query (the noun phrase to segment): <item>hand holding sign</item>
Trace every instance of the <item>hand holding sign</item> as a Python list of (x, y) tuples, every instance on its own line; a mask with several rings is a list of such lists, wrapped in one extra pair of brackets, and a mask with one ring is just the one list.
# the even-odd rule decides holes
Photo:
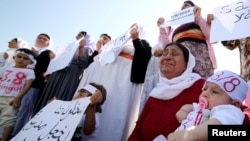
[(197, 17), (201, 15), (201, 8), (197, 6), (195, 6), (193, 10), (194, 12), (194, 16)]
[(213, 19), (214, 21), (214, 15), (212, 14), (208, 14), (207, 17), (207, 22), (210, 26), (212, 22)]
[[(160, 23), (162, 23), (160, 27), (164, 27), (176, 25), (180, 25), (186, 23), (193, 22), (194, 20), (194, 11), (195, 13), (197, 15), (201, 14), (200, 13), (201, 8), (200, 10), (200, 8), (196, 7), (196, 9), (193, 8), (195, 7), (189, 7), (191, 8), (182, 9), (184, 10), (177, 11), (173, 13), (167, 14), (168, 15), (164, 16), (164, 19), (160, 18), (159, 18), (157, 23), (158, 25), (158, 21)], [(195, 11), (193, 10), (197, 10)]]
[(130, 36), (132, 40), (138, 39), (139, 37), (138, 25), (137, 24), (133, 24), (130, 29)]
[(159, 17), (161, 18), (158, 18), (157, 25), (159, 28), (165, 21), (166, 20), (162, 17)]
[(119, 36), (114, 40), (109, 42), (102, 47), (102, 53), (101, 51), (99, 61), (102, 63), (100, 64), (105, 64), (114, 62), (114, 61), (119, 54), (122, 50), (123, 47), (127, 42), (130, 38), (129, 34), (129, 30)]

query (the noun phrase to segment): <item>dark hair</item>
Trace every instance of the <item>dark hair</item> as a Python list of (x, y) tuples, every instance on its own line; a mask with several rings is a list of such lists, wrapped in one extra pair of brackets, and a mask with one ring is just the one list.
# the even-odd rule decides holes
[(186, 3), (187, 3), (191, 5), (191, 6), (195, 6), (195, 5), (192, 1), (188, 0), (183, 2)]
[(101, 37), (105, 36), (111, 40), (111, 36), (107, 35), (109, 34), (104, 33), (99, 36), (100, 37)]
[(86, 37), (87, 33), (86, 31), (80, 31), (81, 35), (82, 33), (84, 37), (85, 35)]
[(16, 42), (18, 42), (18, 39), (16, 38), (11, 39), (14, 40)]
[(104, 86), (96, 83), (90, 82), (92, 83), (88, 83), (98, 89), (101, 93), (103, 97), (102, 101), (101, 102), (97, 104), (96, 108), (96, 112), (97, 112), (101, 113), (102, 111), (102, 109), (101, 104), (102, 106), (106, 99), (107, 92)]
[(49, 35), (45, 33), (42, 33), (37, 36), (43, 35), (44, 36), (46, 36), (50, 41), (50, 36)]
[(35, 60), (36, 57), (36, 54), (31, 50), (26, 48), (19, 48), (14, 52), (21, 51), (28, 54), (33, 56)]
[(168, 44), (164, 47), (163, 51), (168, 47), (174, 45), (178, 46), (182, 51), (184, 55), (185, 62), (188, 62), (189, 58), (189, 51), (185, 46), (180, 43), (176, 42), (173, 42)]

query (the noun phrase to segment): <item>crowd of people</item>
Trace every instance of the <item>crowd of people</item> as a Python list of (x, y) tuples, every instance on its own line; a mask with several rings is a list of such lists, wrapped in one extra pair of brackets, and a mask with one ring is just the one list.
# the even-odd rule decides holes
[[(8, 50), (0, 54), (0, 93), (0, 126), (2, 130), (1, 141), (7, 141), (19, 133), (26, 123), (44, 107), (55, 99), (68, 101), (84, 97), (91, 97), (91, 101), (80, 122), (71, 141), (150, 141), (163, 137), (169, 141), (194, 140), (207, 140), (207, 125), (212, 124), (222, 125), (227, 124), (250, 124), (250, 93), (248, 88), (250, 83), (250, 71), (249, 67), (250, 55), (250, 37), (228, 41), (221, 41), (222, 45), (229, 49), (239, 48), (240, 54), (241, 73), (239, 75), (229, 70), (215, 71), (217, 65), (213, 45), (209, 41), (212, 16), (206, 19), (201, 16), (201, 8), (191, 1), (187, 0), (182, 3), (181, 10), (194, 6), (195, 21), (174, 27), (161, 27), (165, 19), (161, 17), (156, 21), (159, 31), (158, 43), (152, 46), (147, 40), (146, 34), (140, 25), (134, 24), (128, 27), (129, 39), (121, 48), (120, 52), (114, 56), (115, 60), (111, 63), (104, 64), (100, 62), (100, 56), (107, 50), (106, 45), (114, 39), (107, 33), (101, 33), (96, 42), (88, 31), (79, 31), (75, 39), (80, 42), (73, 56), (69, 56), (70, 62), (67, 66), (50, 74), (45, 74), (52, 59), (56, 58), (56, 52), (52, 49), (53, 43), (52, 37), (46, 33), (42, 33), (37, 36), (34, 46), (30, 46), (25, 40), (18, 38), (11, 39)], [(208, 110), (209, 118), (196, 125), (193, 120), (187, 128), (179, 129), (188, 116), (195, 116), (201, 105)], [(229, 82), (233, 85), (225, 86)]]

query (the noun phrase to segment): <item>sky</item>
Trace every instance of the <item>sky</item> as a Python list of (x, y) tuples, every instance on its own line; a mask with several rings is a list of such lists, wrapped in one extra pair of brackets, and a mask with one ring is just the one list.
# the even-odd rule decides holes
[[(97, 40), (101, 33), (108, 33), (113, 39), (125, 32), (129, 28), (131, 24), (135, 22), (142, 26), (146, 32), (147, 38), (152, 47), (157, 42), (158, 34), (158, 28), (156, 24), (157, 19), (165, 14), (180, 10), (182, 4), (184, 0), (1, 0), (0, 3), (0, 52), (5, 51), (8, 47), (8, 42), (14, 38), (18, 37), (28, 41), (29, 45), (33, 46), (37, 35), (41, 33), (46, 33), (51, 36), (54, 44), (54, 49), (63, 46), (76, 40), (75, 37), (79, 31), (86, 31)], [(214, 46), (218, 66), (217, 70), (226, 69), (239, 73), (239, 52), (237, 49), (232, 51), (226, 49), (219, 43)], [(207, 13), (212, 13), (214, 7), (219, 6), (225, 3), (225, 0), (194, 0), (192, 1), (202, 8), (202, 14), (205, 18)], [(232, 2), (232, 0), (227, 0), (226, 4)]]

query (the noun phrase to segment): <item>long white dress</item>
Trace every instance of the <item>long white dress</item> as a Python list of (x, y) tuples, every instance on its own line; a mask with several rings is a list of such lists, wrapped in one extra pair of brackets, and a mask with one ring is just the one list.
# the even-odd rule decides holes
[[(98, 59), (97, 59), (92, 63), (90, 65), (85, 71), (82, 78), (77, 90), (89, 83), (92, 82), (98, 83), (104, 85), (107, 91), (107, 98), (103, 106), (103, 110), (99, 117), (100, 121), (99, 134), (98, 132), (97, 139), (99, 141), (126, 141), (128, 137), (134, 128), (136, 121), (138, 117), (140, 101), (142, 88), (143, 88), (143, 84), (135, 84), (130, 81), (131, 68), (132, 64), (132, 59), (125, 58), (124, 56), (118, 56), (114, 62), (109, 64), (104, 65), (100, 63)], [(128, 53), (133, 56), (134, 50), (134, 46), (124, 46), (122, 53)]]

